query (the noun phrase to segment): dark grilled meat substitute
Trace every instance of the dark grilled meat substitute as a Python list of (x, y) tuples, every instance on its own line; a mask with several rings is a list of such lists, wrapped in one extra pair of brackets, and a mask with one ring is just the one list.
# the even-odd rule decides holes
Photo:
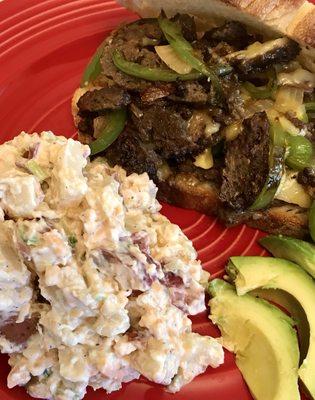
[(173, 21), (177, 21), (181, 27), (182, 34), (185, 39), (190, 42), (194, 42), (197, 38), (197, 34), (195, 21), (193, 17), (187, 14), (176, 14), (172, 19)]
[(243, 24), (237, 21), (227, 21), (224, 25), (214, 28), (210, 30), (205, 33), (202, 39), (208, 42), (213, 46), (223, 42), (232, 46), (237, 50), (243, 49), (249, 45), (252, 40), (251, 36), (248, 34), (246, 29)]
[[(156, 19), (142, 19), (123, 26), (112, 34), (110, 42), (105, 46), (103, 56), (101, 61), (103, 69), (103, 72), (100, 78), (100, 83), (105, 83), (115, 84), (126, 89), (137, 90), (141, 90), (154, 85), (154, 83), (149, 81), (129, 76), (116, 69), (112, 61), (112, 54), (114, 50), (119, 50), (126, 60), (138, 63), (144, 66), (168, 69), (168, 68), (155, 52), (154, 46), (159, 45), (168, 44), (160, 28)], [(177, 14), (174, 18), (181, 26), (183, 35), (188, 41), (193, 42), (197, 39), (195, 22), (193, 18), (185, 14)]]
[(79, 100), (77, 104), (81, 115), (88, 113), (97, 113), (101, 112), (105, 110), (113, 110), (118, 109), (129, 104), (131, 100), (130, 94), (126, 91), (120, 88), (116, 87), (106, 87), (101, 89), (94, 89), (96, 90), (86, 92)]
[[(81, 118), (78, 124), (78, 128), (80, 133), (87, 136), (91, 136), (90, 137), (92, 141), (92, 137), (94, 130), (94, 122), (93, 124), (94, 119), (94, 115), (92, 114), (82, 117), (82, 112), (81, 114)], [(89, 143), (89, 142), (90, 141), (86, 142)]]
[(165, 44), (163, 34), (156, 20), (150, 20), (142, 19), (140, 20), (123, 26), (114, 32), (109, 43), (104, 49), (103, 56), (101, 60), (103, 72), (100, 78), (101, 83), (106, 83), (115, 84), (126, 89), (135, 90), (142, 90), (148, 87), (152, 86), (152, 82), (130, 76), (118, 70), (112, 62), (112, 55), (114, 50), (119, 50), (127, 61), (135, 62), (145, 66), (163, 68), (167, 69), (166, 65), (162, 61), (154, 50), (155, 45)]
[(208, 91), (200, 82), (196, 81), (189, 81), (185, 82), (178, 82), (174, 87), (174, 91), (169, 98), (177, 102), (189, 103), (193, 103), (203, 105), (209, 102), (210, 98), (209, 87)]
[(305, 137), (310, 140), (310, 141), (315, 142), (315, 121), (305, 122), (304, 122), (299, 119), (291, 112), (287, 112), (285, 115), (288, 120), (293, 123), (293, 125), (297, 127), (298, 129), (302, 129), (305, 130)]
[(149, 87), (146, 89), (141, 91), (140, 94), (141, 101), (144, 103), (151, 103), (157, 100), (167, 97), (171, 95), (175, 92), (176, 89), (174, 85), (169, 83), (162, 83), (157, 85)]
[(188, 107), (178, 106), (172, 102), (162, 101), (149, 106), (137, 105), (138, 113), (132, 113), (131, 117), (135, 126), (136, 127), (143, 142), (147, 142), (151, 143), (156, 151), (165, 159), (173, 158), (179, 161), (184, 159), (188, 155), (198, 154), (211, 143), (211, 135), (207, 136), (206, 130), (207, 126), (207, 111), (195, 111)]
[(263, 187), (267, 177), (269, 169), (268, 161), (269, 155), (269, 123), (265, 112), (257, 113), (252, 117), (244, 121), (243, 126), (243, 131), (235, 140), (226, 143), (225, 166), (223, 170), (223, 181), (220, 194), (221, 201), (233, 209), (241, 211), (246, 209), (253, 204)]
[(147, 172), (152, 179), (157, 179), (158, 168), (162, 165), (164, 161), (169, 161), (176, 164), (190, 158), (192, 155), (201, 153), (206, 147), (211, 146), (217, 143), (221, 140), (221, 135), (217, 133), (207, 133), (208, 124), (212, 121), (206, 109), (199, 110), (195, 110), (182, 106), (178, 107), (173, 103), (164, 101), (160, 101), (152, 105), (145, 105), (139, 101), (131, 106), (131, 118), (133, 122), (128, 124), (127, 128), (109, 148), (106, 152), (106, 156), (112, 164), (116, 163), (123, 166), (129, 172), (136, 172), (138, 173)]
[(143, 143), (136, 130), (133, 126), (129, 125), (113, 144), (106, 151), (106, 156), (109, 162), (113, 165), (119, 165), (126, 169), (127, 173), (130, 174), (134, 172), (139, 174), (147, 172), (151, 179), (156, 181), (158, 170), (162, 164), (162, 158), (156, 153), (154, 149), (150, 148), (150, 145)]
[(299, 172), (297, 179), (299, 183), (303, 185), (312, 198), (315, 199), (315, 167), (307, 167), (305, 168)]
[(235, 53), (229, 54), (227, 57), (228, 60), (237, 70), (245, 75), (254, 71), (261, 71), (277, 63), (283, 63), (288, 62), (296, 58), (300, 51), (300, 46), (294, 41), (286, 37), (281, 38), (262, 43), (257, 42), (251, 45), (246, 49)]

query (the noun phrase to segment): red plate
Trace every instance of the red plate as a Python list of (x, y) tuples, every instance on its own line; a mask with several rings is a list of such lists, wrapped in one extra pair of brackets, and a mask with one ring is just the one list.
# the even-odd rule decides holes
[[(114, 1), (96, 0), (5, 0), (0, 5), (0, 112), (1, 130), (0, 143), (9, 140), (23, 130), (29, 132), (46, 130), (72, 137), (75, 133), (70, 110), (70, 100), (73, 92), (79, 84), (81, 74), (87, 62), (105, 36), (115, 27), (122, 22), (134, 20), (137, 16), (117, 5)], [(204, 267), (214, 276), (221, 275), (228, 257), (234, 255), (260, 255), (264, 252), (257, 244), (257, 239), (262, 235), (259, 231), (242, 226), (236, 228), (226, 229), (214, 218), (204, 216), (199, 213), (165, 205), (162, 212), (173, 222), (179, 224), (187, 235), (194, 243)], [(160, 386), (149, 383), (144, 379), (125, 385), (121, 391), (106, 396), (103, 391), (89, 391), (85, 399), (136, 400), (152, 400), (159, 399), (185, 400), (194, 398), (205, 399), (211, 398), (219, 400), (245, 400), (251, 397), (234, 362), (233, 356), (227, 353), (225, 364), (217, 369), (209, 369), (175, 395), (168, 394)], [(22, 387), (10, 391), (6, 386), (6, 377), (9, 370), (6, 357), (1, 355), (0, 386), (0, 400), (29, 399)], [(203, 334), (218, 335), (217, 329), (208, 322), (206, 313), (193, 318), (194, 330)]]

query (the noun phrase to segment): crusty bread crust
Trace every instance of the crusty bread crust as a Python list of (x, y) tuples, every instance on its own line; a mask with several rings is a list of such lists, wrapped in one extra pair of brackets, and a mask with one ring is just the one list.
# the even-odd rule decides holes
[(274, 234), (280, 234), (304, 239), (309, 235), (308, 222), (308, 211), (292, 204), (287, 205), (269, 207), (269, 209), (258, 212), (255, 213), (252, 218), (245, 222), (246, 224), (252, 227)]
[(76, 128), (78, 128), (79, 120), (80, 122), (80, 117), (78, 114), (79, 109), (78, 108), (77, 103), (81, 96), (89, 90), (89, 88), (87, 87), (81, 88), (83, 87), (80, 87), (75, 90), (75, 91), (72, 98), (71, 103), (72, 114)]
[[(219, 197), (218, 188), (210, 182), (201, 182), (191, 174), (179, 174), (171, 177), (168, 181), (159, 182), (158, 200), (166, 202), (181, 207), (195, 210), (208, 215), (218, 215), (220, 203)], [(258, 211), (246, 217), (245, 221), (247, 225), (274, 234), (280, 234), (300, 238), (305, 238), (308, 234), (308, 211), (292, 204), (286, 204), (279, 206), (273, 206), (265, 210)]]
[(165, 181), (158, 183), (159, 190), (158, 195), (160, 201), (164, 201), (184, 208), (192, 209), (210, 215), (216, 215), (218, 212), (218, 208), (220, 203), (219, 198), (219, 192), (217, 187), (211, 182), (200, 182), (193, 174), (185, 173), (180, 173), (174, 176), (173, 174), (167, 181)]
[(315, 46), (315, 5), (307, 1), (305, 1), (295, 14), (295, 16), (288, 25), (286, 29), (287, 35), (295, 38), (303, 44), (310, 46), (314, 48)]

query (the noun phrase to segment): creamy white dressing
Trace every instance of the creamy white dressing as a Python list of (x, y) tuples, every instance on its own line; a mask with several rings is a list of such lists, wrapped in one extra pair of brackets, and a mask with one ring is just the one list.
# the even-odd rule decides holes
[[(89, 147), (71, 139), (55, 136), (49, 131), (39, 135), (23, 133), (12, 141), (0, 146), (0, 154), (6, 154), (7, 158), (0, 158), (0, 311), (2, 326), (12, 318), (21, 322), (36, 315), (38, 319), (37, 331), (23, 343), (17, 344), (0, 334), (0, 348), (3, 353), (10, 353), (9, 363), (12, 369), (8, 377), (8, 386), (25, 385), (31, 396), (48, 399), (69, 400), (83, 399), (87, 386), (105, 389), (108, 393), (121, 388), (122, 383), (136, 379), (142, 374), (152, 381), (166, 385), (170, 391), (175, 392), (205, 370), (208, 365), (215, 367), (223, 363), (223, 349), (215, 339), (192, 333), (188, 314), (196, 314), (205, 309), (203, 284), (209, 276), (202, 269), (193, 246), (180, 229), (159, 213), (160, 206), (156, 199), (157, 188), (146, 174), (126, 176), (125, 171), (119, 167), (111, 168), (101, 159), (89, 162)], [(31, 158), (34, 167), (31, 172), (26, 165)]]

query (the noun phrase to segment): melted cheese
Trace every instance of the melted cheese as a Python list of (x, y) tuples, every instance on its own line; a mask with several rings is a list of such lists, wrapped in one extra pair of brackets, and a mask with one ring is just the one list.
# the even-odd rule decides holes
[(224, 129), (224, 134), (227, 141), (231, 141), (235, 139), (242, 131), (243, 128), (242, 123), (240, 120), (239, 122), (235, 122)]
[(205, 150), (195, 158), (194, 165), (203, 169), (209, 169), (213, 167), (213, 158), (212, 153), (210, 148), (208, 148)]

